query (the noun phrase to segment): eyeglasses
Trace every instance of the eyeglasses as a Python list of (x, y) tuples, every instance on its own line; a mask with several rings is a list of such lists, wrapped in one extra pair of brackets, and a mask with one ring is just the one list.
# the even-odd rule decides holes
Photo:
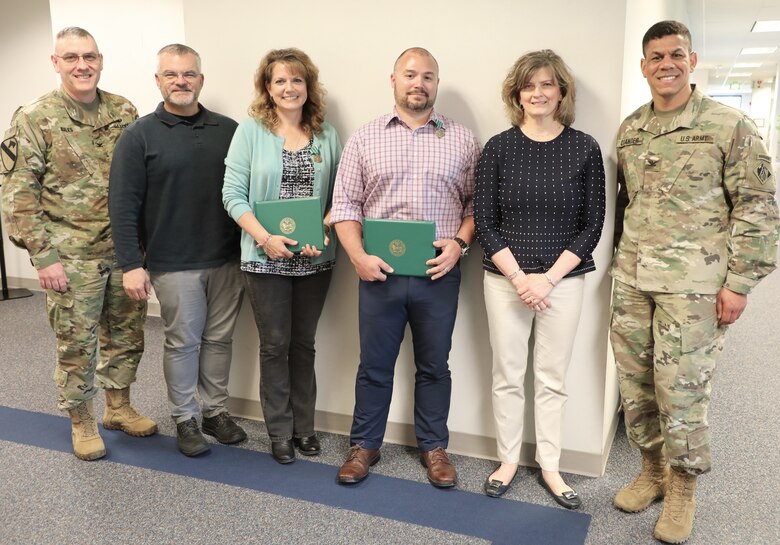
[(63, 56), (55, 55), (59, 59), (66, 64), (70, 65), (75, 64), (81, 59), (86, 63), (90, 65), (97, 63), (101, 56), (97, 53), (87, 53), (82, 55), (74, 54), (69, 53)]
[(186, 81), (191, 82), (197, 79), (201, 75), (194, 71), (179, 72), (171, 71), (165, 71), (157, 75), (168, 82), (173, 82), (178, 80), (179, 76), (183, 77)]

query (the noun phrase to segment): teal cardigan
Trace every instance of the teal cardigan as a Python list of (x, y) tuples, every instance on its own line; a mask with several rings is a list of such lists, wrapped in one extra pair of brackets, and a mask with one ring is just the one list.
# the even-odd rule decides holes
[[(270, 132), (261, 122), (251, 118), (240, 123), (233, 137), (225, 162), (226, 167), (222, 195), (223, 204), (229, 215), (236, 221), (247, 212), (253, 212), (253, 204), (257, 201), (278, 200), (282, 175), (282, 152), (284, 139)], [(323, 212), (330, 209), (334, 184), (342, 147), (335, 129), (328, 122), (323, 122), (321, 134), (314, 135), (314, 143), (322, 158), (322, 162), (314, 162), (314, 196), (320, 196)], [(241, 260), (263, 262), (267, 259), (264, 255), (259, 257), (256, 250), (256, 241), (245, 231), (241, 233)], [(313, 265), (335, 260), (336, 244), (335, 230), (331, 230), (329, 244), (319, 257), (312, 258)]]

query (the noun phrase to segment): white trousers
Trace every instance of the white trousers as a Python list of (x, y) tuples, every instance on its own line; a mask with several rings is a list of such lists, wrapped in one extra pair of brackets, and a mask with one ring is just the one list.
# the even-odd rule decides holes
[(533, 365), (534, 377), (534, 403), (536, 446), (536, 460), (544, 471), (558, 471), (561, 448), (561, 429), (563, 410), (566, 400), (565, 378), (580, 317), (584, 286), (584, 275), (562, 279), (548, 296), (552, 307), (540, 312), (532, 312), (520, 299), (510, 281), (503, 276), (484, 272), (484, 292), (493, 358), (493, 382), (492, 393), (498, 456), (502, 463), (519, 464), (523, 430), (525, 401), (524, 390), (524, 379), (529, 360), (529, 343), (532, 329), (534, 333)]

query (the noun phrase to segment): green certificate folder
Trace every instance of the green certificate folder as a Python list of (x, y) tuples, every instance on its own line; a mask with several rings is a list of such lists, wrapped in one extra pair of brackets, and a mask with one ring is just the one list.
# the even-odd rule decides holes
[[(257, 201), (254, 205), (254, 214), (266, 230), (273, 235), (282, 235), (297, 241), (297, 245), (287, 247), (291, 252), (298, 253), (307, 244), (316, 246), (318, 250), (324, 249), (324, 233), (323, 216), (321, 208), (321, 201), (319, 197), (305, 197), (307, 198), (285, 199), (266, 201)], [(257, 248), (258, 255), (266, 255), (262, 248)]]
[(435, 238), (435, 222), (429, 221), (409, 221), (365, 218), (363, 224), (363, 230), (364, 248), (368, 254), (378, 256), (393, 268), (396, 275), (415, 276), (427, 276), (425, 271), (431, 267), (426, 265), (426, 261), (434, 258), (436, 254), (436, 249), (433, 245)]

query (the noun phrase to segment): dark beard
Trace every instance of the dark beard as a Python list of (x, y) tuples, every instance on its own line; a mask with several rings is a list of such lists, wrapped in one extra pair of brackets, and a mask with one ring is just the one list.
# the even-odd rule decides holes
[(411, 102), (408, 95), (403, 97), (403, 104), (405, 108), (411, 111), (418, 112), (427, 110), (433, 107), (433, 103), (427, 95), (424, 102)]

